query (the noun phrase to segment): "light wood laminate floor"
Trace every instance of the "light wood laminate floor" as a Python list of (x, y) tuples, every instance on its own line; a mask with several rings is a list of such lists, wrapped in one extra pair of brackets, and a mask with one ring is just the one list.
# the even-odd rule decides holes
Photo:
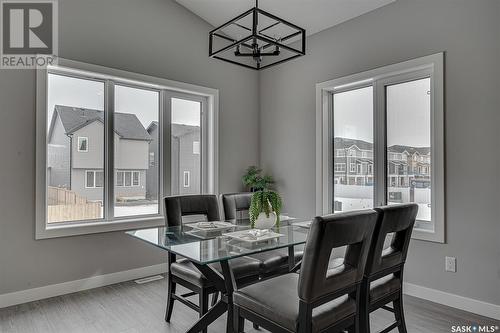
[[(133, 282), (128, 282), (43, 300), (6, 308), (0, 310), (0, 332), (4, 333), (59, 332), (63, 333), (82, 332), (88, 333), (99, 332), (114, 333), (151, 332), (182, 333), (197, 319), (197, 313), (176, 301), (171, 322), (165, 324), (164, 319), (166, 287), (166, 279), (140, 285)], [(410, 333), (428, 333), (451, 332), (451, 325), (466, 325), (474, 323), (485, 325), (496, 325), (500, 326), (500, 322), (430, 302), (407, 296), (405, 296), (405, 309), (407, 326)], [(372, 332), (376, 332), (391, 321), (391, 314), (381, 309), (371, 314)], [(210, 326), (209, 332), (225, 333), (225, 315)], [(263, 330), (255, 331), (247, 321), (245, 333), (266, 332)]]

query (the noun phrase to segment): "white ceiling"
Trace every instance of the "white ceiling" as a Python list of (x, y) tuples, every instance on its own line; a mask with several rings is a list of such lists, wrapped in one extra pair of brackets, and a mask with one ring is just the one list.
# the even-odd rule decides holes
[[(259, 7), (290, 22), (306, 29), (307, 35), (311, 35), (378, 8), (393, 2), (397, 0), (259, 0)], [(175, 0), (179, 3), (215, 27), (219, 26), (254, 6), (255, 0)]]

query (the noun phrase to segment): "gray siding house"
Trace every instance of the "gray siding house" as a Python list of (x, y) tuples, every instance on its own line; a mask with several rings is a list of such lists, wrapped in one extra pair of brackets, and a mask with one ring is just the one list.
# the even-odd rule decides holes
[[(48, 138), (48, 172), (47, 176), (49, 186), (68, 189), (90, 200), (99, 201), (103, 199), (104, 135), (104, 111), (59, 105), (56, 104), (49, 129)], [(114, 123), (115, 127), (114, 144), (115, 164), (115, 194), (118, 201), (146, 199), (146, 171), (148, 167), (148, 155), (151, 138), (135, 114), (115, 113)]]
[[(196, 194), (201, 193), (201, 160), (200, 127), (180, 124), (172, 124), (171, 155), (171, 195)], [(156, 143), (159, 137), (158, 132), (158, 122), (153, 122), (148, 126), (147, 131), (153, 140), (149, 147), (149, 169), (147, 173), (147, 198), (151, 200), (156, 200), (158, 193), (158, 146)]]

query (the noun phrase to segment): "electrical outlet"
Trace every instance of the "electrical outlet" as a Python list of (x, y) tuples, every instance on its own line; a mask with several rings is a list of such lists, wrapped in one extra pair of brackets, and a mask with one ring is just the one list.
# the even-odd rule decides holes
[(449, 256), (445, 257), (445, 271), (452, 272), (456, 272), (456, 257), (447, 257)]

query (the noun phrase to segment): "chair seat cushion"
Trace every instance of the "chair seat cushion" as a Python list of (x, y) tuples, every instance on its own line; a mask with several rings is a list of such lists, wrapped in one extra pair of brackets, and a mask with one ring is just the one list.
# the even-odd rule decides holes
[(370, 283), (370, 303), (376, 302), (378, 300), (391, 293), (399, 291), (401, 287), (401, 280), (392, 274), (389, 275), (381, 278), (374, 281)]
[[(180, 259), (174, 263), (172, 263), (170, 267), (172, 274), (186, 281), (201, 287), (205, 287), (211, 284), (199, 270), (187, 259)], [(256, 281), (258, 277), (260, 265), (260, 261), (249, 257), (242, 257), (230, 260), (230, 265), (237, 280), (243, 278), (252, 276), (256, 276)], [(222, 269), (220, 263), (210, 264), (213, 269), (221, 273), (222, 273)]]
[[(233, 294), (234, 303), (240, 307), (258, 314), (263, 317), (281, 326), (293, 331), (298, 331), (299, 301), (297, 290), (299, 275), (291, 273), (257, 283), (244, 288), (240, 289)], [(350, 315), (354, 315), (356, 311), (356, 304), (354, 300), (346, 295), (324, 304), (313, 309), (312, 322), (313, 332), (317, 332)]]
[[(268, 273), (279, 269), (284, 267), (288, 269), (288, 249), (277, 249), (279, 250), (268, 251), (252, 255), (250, 256), (258, 260), (262, 263), (260, 267), (262, 273)], [(295, 262), (302, 260), (303, 255), (303, 251), (296, 251), (294, 256)]]

